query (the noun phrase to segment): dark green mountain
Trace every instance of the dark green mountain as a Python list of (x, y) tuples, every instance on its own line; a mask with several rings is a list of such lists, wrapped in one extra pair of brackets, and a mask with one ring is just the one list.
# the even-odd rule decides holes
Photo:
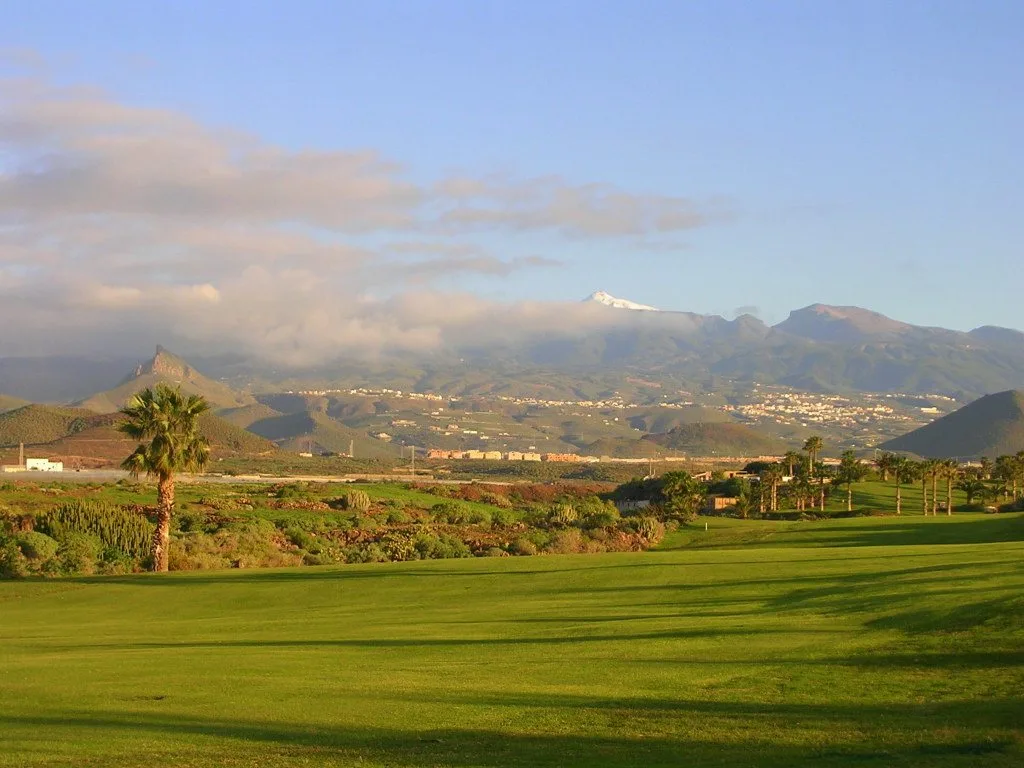
[(956, 411), (900, 437), (886, 442), (880, 447), (890, 451), (904, 451), (931, 458), (971, 458), (983, 456), (992, 457), (1024, 451), (1024, 391), (1012, 390), (985, 396)]

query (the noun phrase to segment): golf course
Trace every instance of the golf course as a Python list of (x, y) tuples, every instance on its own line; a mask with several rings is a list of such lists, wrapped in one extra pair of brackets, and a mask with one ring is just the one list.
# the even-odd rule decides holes
[(667, 535), (659, 548), (648, 552), (440, 560), (315, 567), (13, 580), (0, 582), (0, 766), (419, 766), (596, 765), (619, 766), (1017, 766), (1024, 763), (1024, 518), (1015, 513), (853, 518), (812, 522), (702, 518)]

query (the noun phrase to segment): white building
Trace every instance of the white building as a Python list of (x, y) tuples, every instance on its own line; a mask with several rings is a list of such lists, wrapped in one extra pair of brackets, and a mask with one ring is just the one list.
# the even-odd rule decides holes
[(51, 461), (45, 458), (26, 458), (25, 466), (28, 471), (34, 471), (63, 472), (63, 463)]

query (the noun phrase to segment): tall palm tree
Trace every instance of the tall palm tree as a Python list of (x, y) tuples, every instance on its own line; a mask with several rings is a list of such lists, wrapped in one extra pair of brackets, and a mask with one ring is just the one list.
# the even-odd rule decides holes
[(928, 476), (931, 482), (931, 491), (930, 514), (933, 516), (937, 515), (938, 504), (937, 489), (938, 480), (943, 474), (943, 470), (942, 461), (938, 459), (928, 459), (925, 463)]
[(795, 471), (795, 467), (803, 461), (801, 454), (792, 450), (788, 450), (782, 458), (782, 462), (787, 468), (787, 476), (793, 476)]
[(908, 481), (912, 476), (912, 462), (905, 457), (901, 456), (895, 456), (892, 461), (890, 468), (896, 488), (896, 515), (902, 515), (902, 484)]
[(952, 494), (954, 482), (960, 477), (960, 468), (958, 462), (954, 459), (946, 459), (942, 461), (941, 469), (942, 474), (946, 481), (946, 506), (947, 516), (951, 516), (953, 507), (953, 498)]
[(852, 487), (853, 483), (862, 481), (867, 473), (867, 468), (856, 457), (855, 452), (851, 450), (843, 451), (836, 476), (836, 482), (847, 485), (847, 512), (852, 511)]
[(813, 478), (816, 460), (823, 447), (823, 439), (819, 436), (810, 436), (805, 442), (802, 449), (808, 454), (809, 460), (809, 473)]
[(762, 483), (767, 483), (770, 493), (770, 499), (769, 510), (772, 512), (778, 512), (778, 487), (782, 479), (783, 474), (781, 465), (777, 463), (772, 463), (763, 470), (761, 475), (762, 479)]
[(916, 463), (916, 474), (921, 481), (922, 491), (922, 512), (923, 516), (927, 516), (929, 512), (928, 487), (928, 482), (930, 477), (931, 467), (928, 460), (924, 460)]
[(174, 478), (176, 473), (201, 471), (209, 459), (210, 449), (208, 441), (199, 433), (198, 417), (210, 408), (203, 396), (182, 394), (182, 389), (159, 383), (155, 388), (147, 388), (134, 395), (120, 413), (126, 418), (118, 425), (118, 430), (140, 443), (133, 453), (124, 460), (121, 466), (135, 477), (144, 474), (157, 479), (158, 518), (152, 546), (153, 571), (167, 571), (170, 522), (173, 513), (175, 489)]
[(880, 472), (882, 482), (887, 482), (891, 469), (894, 460), (897, 458), (896, 455), (890, 452), (883, 452), (877, 456), (875, 462), (879, 472)]

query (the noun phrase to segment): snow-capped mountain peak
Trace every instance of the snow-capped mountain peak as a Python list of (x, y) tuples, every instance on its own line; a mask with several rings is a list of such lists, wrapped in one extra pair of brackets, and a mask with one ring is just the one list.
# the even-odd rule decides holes
[(604, 291), (598, 290), (584, 300), (588, 302), (596, 302), (611, 307), (622, 309), (650, 311), (661, 311), (654, 307), (637, 303), (624, 299), (617, 298)]

